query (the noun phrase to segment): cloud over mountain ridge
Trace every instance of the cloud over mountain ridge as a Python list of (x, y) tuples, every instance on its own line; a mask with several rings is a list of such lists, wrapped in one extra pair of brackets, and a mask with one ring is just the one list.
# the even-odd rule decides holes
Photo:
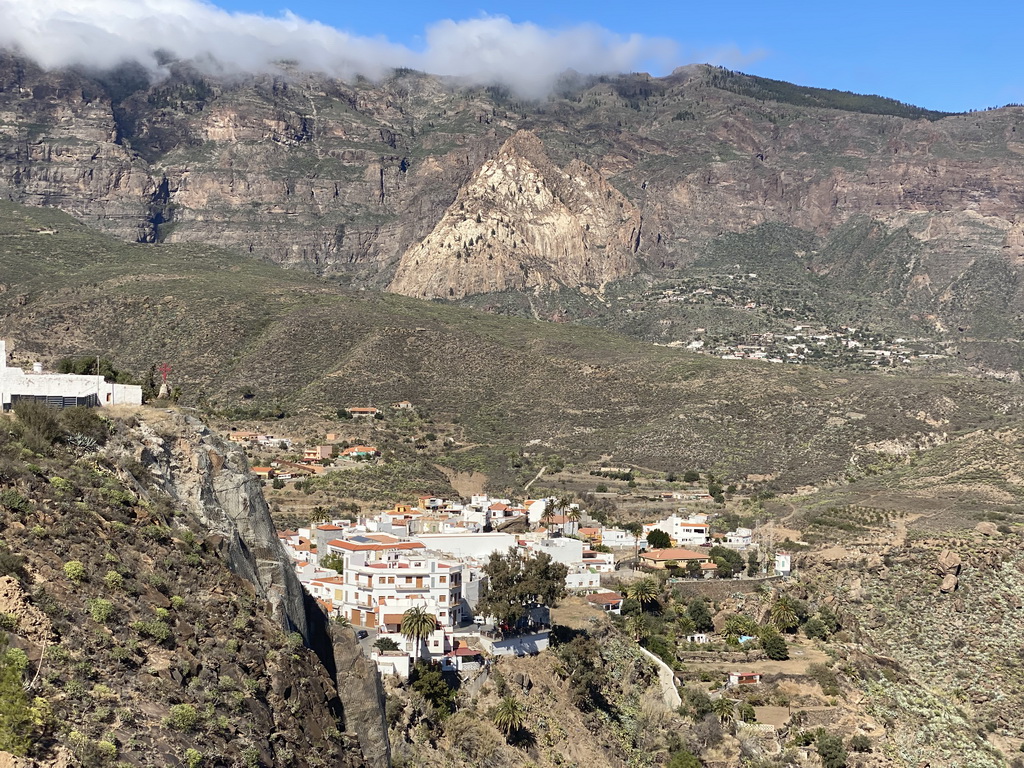
[[(157, 78), (163, 73), (166, 56), (189, 60), (207, 72), (218, 74), (272, 71), (280, 61), (294, 61), (300, 68), (340, 77), (361, 75), (375, 79), (400, 66), (465, 79), (476, 84), (506, 84), (522, 96), (537, 97), (549, 91), (561, 73), (571, 69), (584, 74), (613, 74), (647, 68), (669, 69), (680, 62), (680, 46), (674, 41), (635, 34), (621, 35), (589, 23), (552, 31), (529, 22), (517, 23), (500, 16), (438, 21), (425, 29), (422, 51), (383, 38), (358, 35), (286, 12), (279, 17), (229, 12), (202, 0), (32, 0), (0, 0), (0, 15), (7, 20), (0, 32), (0, 46), (18, 51), (48, 69), (77, 65), (104, 70), (132, 60), (140, 63)], [(691, 53), (691, 59), (734, 65), (750, 58), (732, 46), (716, 50)]]

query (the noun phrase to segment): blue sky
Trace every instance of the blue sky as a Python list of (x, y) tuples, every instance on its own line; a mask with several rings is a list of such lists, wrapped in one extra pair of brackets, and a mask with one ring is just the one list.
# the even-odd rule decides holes
[[(710, 59), (750, 73), (808, 85), (880, 94), (929, 108), (956, 111), (1024, 101), (1024, 73), (1020, 40), (1024, 5), (1006, 2), (973, 6), (943, 2), (882, 2), (871, 0), (852, 3), (770, 3), (735, 0), (727, 3), (647, 2), (543, 2), (527, 0), (511, 3), (450, 2), (441, 4), (392, 0), (378, 3), (335, 0), (216, 0), (215, 5), (226, 10), (279, 16), (283, 10), (362, 36), (379, 37), (421, 50), (428, 26), (445, 19), (460, 21), (490, 15), (507, 17), (513, 22), (531, 22), (546, 29), (560, 29), (591, 22), (617, 34), (669, 38), (679, 45), (674, 63), (683, 64)], [(668, 62), (646, 61), (647, 68), (663, 75)], [(983, 6), (999, 5), (998, 12)]]

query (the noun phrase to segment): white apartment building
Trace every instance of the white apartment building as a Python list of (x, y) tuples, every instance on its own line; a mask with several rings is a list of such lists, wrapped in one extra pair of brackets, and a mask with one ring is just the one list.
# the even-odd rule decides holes
[(675, 547), (694, 546), (699, 546), (710, 542), (710, 528), (705, 515), (696, 515), (685, 518), (674, 513), (665, 519), (643, 525), (643, 533), (645, 537), (655, 529), (660, 530), (667, 534)]
[(442, 628), (455, 626), (462, 621), (462, 564), (444, 562), (428, 553), (419, 542), (380, 541), (384, 536), (360, 536), (346, 541), (336, 540), (327, 543), (328, 550), (340, 554), (344, 560), (343, 584), (336, 586), (332, 600), (337, 610), (356, 626), (378, 627), (383, 631), (389, 631), (384, 620), (404, 612), (400, 607), (415, 601), (433, 613)]

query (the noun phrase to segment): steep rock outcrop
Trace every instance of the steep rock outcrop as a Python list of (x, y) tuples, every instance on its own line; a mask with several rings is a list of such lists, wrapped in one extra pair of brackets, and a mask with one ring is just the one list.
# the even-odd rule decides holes
[(390, 752), (383, 712), (383, 693), (376, 670), (360, 652), (351, 631), (333, 628), (312, 597), (302, 587), (277, 536), (258, 478), (249, 471), (243, 450), (215, 436), (205, 425), (191, 417), (174, 415), (160, 433), (144, 423), (139, 426), (139, 442), (127, 444), (135, 449), (134, 459), (147, 467), (182, 510), (196, 517), (209, 529), (214, 546), (218, 546), (233, 571), (254, 585), (258, 597), (269, 601), (275, 616), (288, 631), (300, 632), (307, 647), (314, 651), (334, 683), (341, 706), (345, 732), (358, 747), (364, 765), (381, 768), (390, 764)]
[(576, 159), (563, 170), (549, 159), (540, 140), (530, 131), (520, 131), (503, 144), (496, 156), (486, 161), (466, 184), (428, 237), (404, 253), (388, 291), (425, 298), (461, 298), (473, 294), (499, 291), (600, 285), (632, 274), (638, 268), (635, 255), (640, 246), (642, 218), (638, 209), (591, 167)]

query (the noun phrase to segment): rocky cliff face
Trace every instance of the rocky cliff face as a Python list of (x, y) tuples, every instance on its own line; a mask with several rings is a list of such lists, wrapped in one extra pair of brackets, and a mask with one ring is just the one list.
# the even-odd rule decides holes
[(471, 294), (510, 290), (557, 289), (561, 287), (596, 286), (631, 275), (637, 268), (635, 255), (641, 244), (642, 218), (638, 210), (594, 169), (576, 159), (563, 170), (549, 159), (540, 140), (531, 132), (521, 131), (505, 142), (494, 158), (488, 159), (466, 184), (430, 234), (404, 254), (388, 290), (416, 297), (459, 299)]
[[(24, 768), (117, 763), (121, 765), (223, 764), (352, 768), (385, 768), (391, 762), (377, 670), (361, 655), (350, 630), (334, 631), (317, 605), (303, 593), (279, 545), (258, 485), (247, 470), (244, 455), (224, 444), (193, 419), (150, 411), (105, 421), (89, 411), (79, 423), (101, 446), (73, 450), (60, 440), (35, 442), (34, 464), (26, 464), (23, 427), (9, 415), (0, 416), (0, 607), (5, 628), (0, 637), (0, 666), (5, 674), (5, 707), (0, 723), (3, 748), (26, 757), (16, 762), (0, 751), (0, 764)], [(16, 648), (14, 687), (6, 647)]]
[[(698, 67), (660, 79), (637, 75), (587, 82), (538, 104), (516, 102), (497, 89), (459, 89), (430, 76), (404, 72), (377, 83), (346, 83), (295, 73), (218, 82), (179, 66), (170, 78), (151, 85), (128, 70), (102, 75), (44, 71), (8, 55), (0, 63), (0, 193), (15, 201), (56, 206), (129, 240), (206, 242), (411, 295), (453, 297), (485, 291), (597, 284), (639, 271), (683, 268), (699, 257), (710, 239), (768, 222), (790, 224), (825, 236), (857, 216), (906, 231), (923, 248), (900, 290), (915, 311), (954, 315), (969, 303), (992, 303), (978, 287), (979, 258), (1013, 275), (1024, 257), (1019, 211), (1024, 201), (1024, 108), (927, 119), (826, 108), (735, 93), (720, 70)], [(840, 275), (848, 252), (814, 266), (823, 274)]]
[(383, 716), (383, 693), (375, 667), (364, 658), (356, 645), (352, 631), (332, 627), (314, 599), (303, 589), (277, 536), (258, 478), (250, 472), (243, 450), (213, 435), (203, 424), (194, 418), (175, 416), (162, 435), (142, 424), (137, 445), (135, 458), (150, 469), (182, 510), (194, 516), (220, 540), (216, 545), (232, 570), (253, 585), (259, 598), (270, 602), (275, 617), (287, 631), (298, 632), (333, 680), (340, 700), (344, 730), (358, 744), (364, 765), (386, 767), (390, 761), (387, 731)]

